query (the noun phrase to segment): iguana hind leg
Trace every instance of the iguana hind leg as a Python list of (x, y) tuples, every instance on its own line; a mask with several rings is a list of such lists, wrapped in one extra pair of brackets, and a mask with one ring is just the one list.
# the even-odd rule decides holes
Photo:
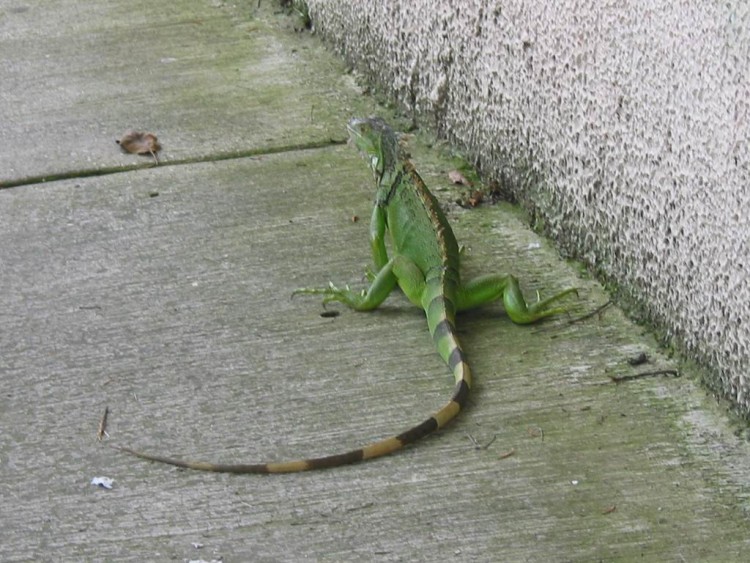
[(517, 278), (511, 275), (489, 275), (476, 278), (462, 284), (457, 293), (457, 310), (461, 311), (474, 308), (502, 298), (505, 310), (513, 322), (517, 324), (529, 324), (550, 316), (566, 312), (569, 308), (563, 307), (550, 307), (551, 304), (573, 293), (577, 293), (577, 289), (571, 288), (545, 299), (530, 304), (525, 300)]

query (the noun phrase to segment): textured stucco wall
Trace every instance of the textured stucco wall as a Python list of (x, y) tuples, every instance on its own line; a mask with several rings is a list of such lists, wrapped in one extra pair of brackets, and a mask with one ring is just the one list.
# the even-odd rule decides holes
[(622, 288), (646, 316), (665, 328), (674, 341), (715, 369), (715, 385), (750, 413), (750, 202), (748, 140), (750, 129), (750, 4), (743, 2), (633, 0), (629, 2), (503, 0), (437, 0), (358, 2), (340, 0), (308, 0), (315, 30), (333, 44), (351, 63), (421, 121), (435, 128), (445, 137), (467, 148), (490, 176), (506, 175), (515, 181), (516, 196), (539, 217), (564, 249), (586, 260)]

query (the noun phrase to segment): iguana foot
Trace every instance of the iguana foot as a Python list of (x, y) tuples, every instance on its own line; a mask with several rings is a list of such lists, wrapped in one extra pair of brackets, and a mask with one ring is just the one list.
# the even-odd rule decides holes
[(571, 307), (550, 307), (551, 304), (571, 294), (578, 294), (577, 288), (569, 288), (542, 301), (537, 291), (537, 302), (532, 304), (528, 304), (525, 299), (515, 278), (511, 278), (505, 291), (503, 296), (504, 306), (507, 313), (513, 322), (519, 324), (530, 324), (547, 317), (568, 312)]
[(537, 302), (529, 307), (529, 312), (533, 314), (542, 313), (544, 317), (563, 313), (570, 311), (570, 307), (559, 307), (552, 309), (548, 308), (550, 304), (571, 294), (575, 294), (578, 298), (578, 288), (569, 288), (557, 294), (542, 301), (539, 292), (537, 292)]
[(366, 291), (364, 290), (357, 292), (353, 290), (347, 285), (342, 289), (337, 287), (330, 281), (328, 288), (301, 288), (292, 292), (292, 297), (299, 294), (323, 295), (323, 305), (335, 301), (341, 302), (354, 309), (358, 309), (365, 297)]

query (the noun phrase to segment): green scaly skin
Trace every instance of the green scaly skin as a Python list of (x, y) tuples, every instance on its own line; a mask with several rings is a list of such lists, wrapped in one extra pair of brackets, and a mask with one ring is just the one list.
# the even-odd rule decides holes
[[(380, 118), (351, 119), (348, 128), (352, 142), (368, 161), (374, 174), (377, 187), (376, 198), (370, 226), (371, 247), (375, 268), (369, 288), (360, 292), (338, 288), (332, 284), (322, 289), (300, 288), (295, 293), (324, 295), (323, 302), (340, 301), (356, 311), (370, 311), (378, 307), (398, 285), (411, 302), (425, 311), (429, 331), (439, 354), (455, 378), (455, 387), (450, 400), (432, 415), (404, 432), (344, 453), (293, 461), (252, 464), (221, 464), (187, 461), (140, 452), (126, 447), (113, 447), (145, 459), (197, 470), (232, 473), (286, 473), (333, 467), (387, 455), (443, 427), (456, 417), (466, 402), (471, 384), (471, 372), (456, 335), (456, 313), (502, 299), (506, 312), (514, 323), (527, 324), (564, 312), (564, 308), (551, 307), (552, 303), (577, 290), (569, 289), (535, 304), (526, 303), (515, 276), (486, 275), (464, 283), (459, 276), (459, 251), (455, 237), (437, 201), (429, 191), (409, 160), (402, 155), (397, 134)], [(385, 242), (386, 232), (390, 235), (392, 254), (389, 258)]]

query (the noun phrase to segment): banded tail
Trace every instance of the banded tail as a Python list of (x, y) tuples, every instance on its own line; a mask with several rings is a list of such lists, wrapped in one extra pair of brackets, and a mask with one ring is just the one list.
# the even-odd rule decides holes
[(408, 445), (445, 426), (458, 414), (465, 404), (471, 386), (471, 373), (455, 333), (455, 306), (449, 297), (445, 295), (444, 286), (440, 275), (427, 280), (423, 300), (430, 333), (441, 357), (449, 367), (456, 381), (454, 391), (450, 400), (424, 421), (401, 433), (344, 453), (300, 460), (254, 464), (221, 464), (206, 462), (182, 460), (138, 451), (127, 447), (113, 445), (109, 446), (143, 459), (193, 470), (239, 474), (258, 474), (289, 473), (336, 467), (388, 455)]

